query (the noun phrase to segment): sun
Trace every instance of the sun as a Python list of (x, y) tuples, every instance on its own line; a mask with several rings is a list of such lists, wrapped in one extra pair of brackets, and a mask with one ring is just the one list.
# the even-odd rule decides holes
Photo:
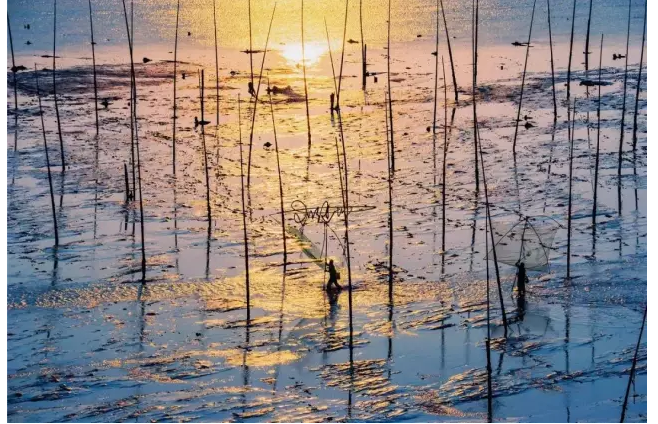
[[(311, 66), (317, 63), (320, 59), (328, 50), (320, 43), (305, 43), (304, 51), (306, 66)], [(302, 47), (301, 43), (293, 43), (282, 46), (281, 53), (284, 58), (293, 66), (301, 65), (303, 56), (302, 53)]]

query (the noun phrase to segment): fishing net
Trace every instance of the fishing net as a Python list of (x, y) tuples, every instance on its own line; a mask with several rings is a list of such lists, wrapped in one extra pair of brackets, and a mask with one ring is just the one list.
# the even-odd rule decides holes
[[(561, 225), (552, 219), (543, 217), (527, 217), (515, 223), (492, 223), (496, 253), (497, 262), (513, 266), (520, 262), (524, 263), (527, 270), (543, 270), (548, 267), (554, 238)], [(487, 254), (487, 260), (494, 260), (493, 252), (491, 249)]]

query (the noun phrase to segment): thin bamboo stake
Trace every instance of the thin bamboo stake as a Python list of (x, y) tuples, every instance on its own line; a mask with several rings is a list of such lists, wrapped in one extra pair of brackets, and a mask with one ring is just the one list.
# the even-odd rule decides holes
[(479, 176), (478, 153), (477, 113), (476, 101), (477, 79), (478, 45), (479, 13), (479, 0), (474, 0), (473, 3), (472, 39), (472, 55), (473, 59), (472, 86), (473, 119), (474, 154), (475, 182), (475, 191), (479, 193)]
[(172, 169), (174, 177), (176, 176), (176, 130), (177, 108), (176, 98), (177, 78), (177, 65), (178, 63), (177, 58), (178, 36), (179, 20), (180, 4), (180, 0), (177, 0), (176, 19), (175, 33), (174, 52), (174, 61), (173, 84), (173, 114), (172, 137)]
[(43, 137), (44, 147), (47, 169), (51, 203), (55, 238), (55, 246), (59, 246), (59, 238), (55, 204), (54, 195), (50, 165), (46, 135), (42, 106), (37, 68), (35, 63), (35, 72), (36, 88), (39, 107), (39, 112), (41, 123)]
[[(488, 189), (486, 179), (486, 170), (484, 162), (482, 146), (479, 142), (479, 154), (481, 163), (485, 198), (485, 208), (488, 225), (494, 263), (494, 267), (496, 276), (498, 293), (500, 302), (504, 332), (504, 337), (507, 338), (508, 331), (507, 324), (506, 313), (504, 303), (499, 269), (497, 259), (496, 247), (494, 237), (492, 220), (491, 217), (489, 200), (488, 195)], [(476, 130), (479, 140), (479, 129), (476, 124)]]
[(249, 189), (250, 185), (251, 165), (253, 142), (253, 135), (258, 101), (258, 97), (261, 83), (265, 60), (267, 52), (270, 35), (273, 21), (276, 9), (276, 2), (274, 5), (269, 27), (262, 59), (260, 72), (258, 79), (258, 83), (255, 95), (250, 134), (249, 145), (247, 173), (247, 188)]
[(639, 66), (635, 99), (635, 105), (633, 123), (633, 151), (636, 152), (637, 140), (637, 122), (639, 101), (639, 97), (641, 89), (642, 73), (642, 66), (644, 58), (644, 51), (646, 35), (647, 11), (647, 5), (648, 1), (645, 0), (645, 9), (643, 27), (643, 31), (640, 62)]
[(95, 113), (96, 127), (96, 134), (99, 135), (99, 120), (98, 113), (99, 109), (98, 104), (97, 74), (96, 71), (95, 48), (94, 33), (93, 26), (92, 7), (91, 0), (88, 1), (89, 6), (90, 26), (91, 39), (92, 55), (93, 79), (94, 85)]
[[(275, 143), (275, 147), (277, 163), (277, 168), (279, 188), (280, 200), (280, 208), (281, 218), (282, 234), (284, 254), (284, 268), (287, 263), (287, 249), (285, 225), (285, 215), (284, 200), (281, 169), (279, 153), (278, 140), (275, 121), (272, 97), (271, 90), (268, 90), (269, 94), (270, 109), (271, 113), (273, 129), (273, 134)], [(268, 89), (269, 87), (269, 78), (268, 80)]]
[(623, 96), (622, 110), (620, 130), (620, 140), (619, 144), (618, 165), (618, 175), (621, 176), (622, 158), (623, 152), (623, 145), (625, 133), (626, 98), (627, 89), (628, 71), (628, 56), (629, 50), (630, 30), (631, 12), (631, 8), (632, 0), (629, 0), (628, 17), (627, 36), (626, 51), (625, 62), (624, 83), (623, 87), (624, 91)]
[(554, 67), (553, 44), (552, 38), (551, 19), (550, 4), (550, 0), (547, 0), (548, 27), (549, 35), (550, 59), (551, 67), (552, 89), (553, 98), (554, 114), (554, 122), (558, 121), (557, 120), (557, 108), (556, 91), (555, 74)]
[(391, 20), (391, 4), (392, 0), (389, 0), (388, 5), (388, 18), (387, 23), (388, 27), (387, 32), (387, 68), (388, 90), (389, 123), (390, 137), (391, 159), (391, 168), (393, 174), (395, 171), (395, 154), (394, 131), (393, 120), (392, 99), (391, 76), (390, 63), (391, 55), (390, 42)]
[(444, 83), (444, 135), (442, 173), (442, 258), (445, 258), (445, 251), (446, 247), (445, 243), (446, 239), (446, 178), (448, 138), (447, 133), (447, 86), (444, 61), (442, 55), (442, 64)]
[(247, 223), (246, 217), (245, 194), (243, 160), (243, 151), (241, 125), (241, 107), (240, 96), (238, 93), (238, 121), (239, 137), (240, 159), (240, 174), (241, 190), (242, 210), (243, 232), (245, 267), (245, 273), (246, 277), (245, 281), (246, 291), (247, 319), (249, 322), (250, 318), (250, 290), (249, 267), (249, 253), (248, 246)]
[[(458, 103), (458, 89), (455, 70), (450, 38), (448, 29), (447, 24), (443, 2), (443, 0), (440, 0), (440, 2), (445, 31), (448, 50), (450, 62), (452, 73), (453, 86), (455, 97), (455, 102)], [(438, 57), (438, 50), (437, 55)]]
[(218, 62), (219, 64), (218, 55), (217, 27), (216, 4), (216, 0), (213, 0), (213, 11), (214, 33), (215, 55), (215, 70), (216, 82), (215, 86), (216, 96), (216, 125), (219, 126), (219, 71)]
[(349, 0), (346, 0), (345, 16), (344, 21), (344, 28), (342, 46), (340, 66), (338, 85), (336, 96), (336, 110), (340, 110), (340, 95), (342, 79), (343, 71), (344, 58), (345, 48), (346, 34), (347, 24), (348, 10)]
[[(337, 86), (335, 69), (334, 64), (332, 52), (328, 30), (327, 24), (326, 21), (326, 17), (324, 20), (327, 39), (328, 46), (328, 50), (331, 64), (333, 80), (334, 84), (334, 91), (337, 92), (338, 90)], [(332, 112), (333, 114), (333, 109)]]
[(363, 25), (363, 0), (359, 0), (359, 14), (360, 30), (361, 42), (362, 76), (362, 90), (365, 91), (366, 89), (366, 76), (367, 72), (366, 57), (366, 47), (364, 42)]
[(585, 45), (585, 49), (584, 53), (585, 57), (585, 71), (587, 72), (589, 69), (589, 56), (590, 52), (589, 51), (590, 33), (592, 10), (593, 1), (591, 0), (590, 1), (589, 6), (589, 10), (587, 24), (587, 28)]
[[(432, 131), (433, 135), (436, 136), (436, 117), (437, 109), (438, 87), (438, 65), (439, 61), (438, 57), (439, 41), (439, 0), (436, 0), (436, 32), (435, 47), (436, 51), (435, 62), (435, 73), (434, 96), (434, 101), (433, 118)], [(444, 79), (444, 85), (447, 83)], [(434, 136), (434, 141), (437, 138)]]
[[(389, 202), (388, 224), (389, 234), (389, 252), (388, 275), (389, 297), (389, 304), (393, 305), (393, 231), (392, 194), (392, 176), (390, 160), (390, 145), (388, 141), (388, 111), (386, 101), (384, 105), (385, 113), (385, 123), (387, 139), (387, 175)], [(386, 92), (385, 94), (385, 101), (386, 99)]]
[(64, 149), (63, 138), (61, 128), (61, 123), (58, 104), (56, 88), (56, 34), (57, 0), (54, 0), (53, 30), (53, 69), (52, 73), (53, 87), (53, 93), (56, 115), (59, 139), (60, 143), (60, 151), (62, 171), (63, 173), (65, 170), (65, 162)]
[(252, 32), (252, 27), (251, 4), (251, 0), (248, 0), (248, 10), (249, 32), (249, 47), (250, 69), (250, 76), (251, 86), (253, 87), (254, 78), (253, 65), (253, 55)]
[(307, 130), (308, 136), (308, 145), (310, 149), (311, 143), (311, 136), (310, 115), (309, 108), (308, 91), (306, 71), (305, 49), (304, 34), (304, 0), (301, 0), (301, 34), (302, 56), (302, 64), (304, 84), (305, 105), (306, 109)]
[(598, 91), (597, 114), (597, 138), (595, 160), (594, 188), (593, 195), (593, 206), (592, 217), (593, 231), (597, 230), (596, 229), (597, 201), (599, 168), (600, 150), (600, 144), (601, 100), (601, 84), (602, 64), (603, 42), (604, 35), (602, 33), (601, 35), (600, 55), (598, 77)]
[(137, 120), (137, 95), (134, 62), (133, 48), (131, 32), (128, 22), (128, 17), (125, 0), (122, 0), (129, 48), (131, 68), (133, 116), (131, 116), (131, 123), (134, 118), (135, 130), (135, 144), (137, 160), (137, 179), (139, 199), (140, 215), (141, 249), (142, 259), (141, 257), (142, 279), (144, 282), (146, 275), (146, 262), (145, 245), (144, 222), (143, 202), (141, 182), (141, 168)]
[(125, 162), (124, 163), (124, 174), (125, 194), (125, 202), (128, 202), (131, 198), (129, 181), (128, 174), (127, 166)]
[(202, 150), (206, 185), (207, 214), (209, 227), (208, 230), (210, 233), (212, 219), (210, 198), (209, 175), (207, 152), (205, 137), (205, 125), (204, 104), (205, 78), (204, 71), (202, 68), (200, 76), (200, 97), (201, 119)]
[[(486, 351), (486, 357), (487, 363), (486, 367), (487, 371), (487, 403), (488, 421), (489, 423), (493, 422), (493, 408), (492, 401), (493, 397), (492, 380), (491, 352), (490, 341), (491, 337), (490, 320), (490, 284), (489, 261), (486, 261), (486, 290), (487, 314), (486, 318), (487, 326)], [(488, 225), (485, 225), (485, 251), (489, 252), (489, 229)], [(488, 220), (488, 208), (485, 212)]]
[(631, 386), (634, 378), (637, 362), (639, 350), (647, 316), (647, 306), (645, 306), (645, 309), (642, 323), (636, 346), (631, 369), (630, 372), (627, 386), (624, 399), (620, 421), (621, 424), (625, 421), (625, 417), (630, 391)]
[(570, 104), (570, 94), (571, 72), (573, 45), (574, 36), (575, 24), (576, 0), (574, 0), (573, 5), (573, 9), (571, 21), (572, 23), (570, 39), (570, 45), (568, 62), (567, 75), (567, 103), (568, 109)]
[[(13, 40), (9, 18), (9, 14), (7, 12), (7, 23), (9, 36), (11, 53), (12, 61), (12, 69), (11, 69), (13, 77), (14, 99), (14, 105), (15, 103), (14, 112), (16, 121), (17, 121), (18, 111), (17, 88), (17, 77), (16, 79), (17, 70), (15, 62), (14, 50), (13, 45)], [(14, 149), (16, 151), (16, 144)]]
[[(571, 240), (572, 218), (572, 197), (573, 175), (573, 162), (574, 140), (575, 136), (574, 131), (573, 127), (571, 131), (571, 136), (569, 140), (570, 145), (569, 152), (569, 191), (568, 204), (567, 227), (567, 271), (566, 276), (568, 280), (570, 277), (571, 251)], [(574, 97), (572, 122), (567, 124), (575, 127), (576, 115), (576, 100)]]
[(530, 26), (527, 45), (524, 66), (524, 71), (523, 69), (521, 88), (518, 108), (517, 111), (517, 116), (515, 122), (515, 131), (513, 141), (513, 150), (514, 156), (516, 153), (516, 145), (518, 133), (518, 127), (522, 105), (524, 89), (525, 80), (527, 68), (531, 38), (532, 30), (534, 19), (534, 15), (536, 3), (536, 0), (534, 0), (533, 3)]

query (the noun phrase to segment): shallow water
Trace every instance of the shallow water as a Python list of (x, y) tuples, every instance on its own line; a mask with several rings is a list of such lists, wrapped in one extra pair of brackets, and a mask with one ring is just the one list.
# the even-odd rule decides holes
[[(369, 79), (366, 95), (360, 89), (360, 45), (348, 45), (341, 99), (351, 203), (370, 210), (350, 213), (350, 243), (353, 281), (353, 342), (351, 346), (347, 291), (332, 300), (321, 289), (326, 277), (312, 256), (324, 253), (324, 226), (310, 222), (300, 228), (291, 211), (286, 215), (288, 264), (284, 269), (276, 158), (274, 150), (269, 102), (262, 89), (255, 122), (252, 178), (248, 199), (251, 319), (246, 319), (236, 95), (242, 94), (242, 142), (248, 144), (252, 103), (248, 101), (249, 62), (228, 37), (221, 37), (219, 125), (215, 122), (214, 55), (201, 35), (181, 48), (178, 84), (177, 175), (174, 180), (171, 165), (172, 110), (171, 47), (163, 37), (166, 25), (147, 31), (156, 22), (170, 22), (171, 4), (157, 4), (164, 12), (137, 2), (136, 59), (146, 55), (155, 61), (136, 65), (147, 262), (146, 283), (141, 283), (139, 205), (124, 202), (123, 163), (130, 164), (129, 67), (116, 4), (99, 4), (99, 26), (117, 32), (99, 51), (99, 97), (109, 99), (109, 108), (100, 110), (101, 132), (95, 138), (91, 70), (81, 51), (73, 14), (63, 13), (62, 57), (58, 85), (67, 169), (61, 172), (49, 72), (40, 71), (61, 246), (54, 248), (50, 200), (32, 72), (18, 73), (20, 117), (8, 117), (8, 419), (18, 421), (486, 421), (486, 264), (484, 193), (474, 194), (469, 29), (455, 30), (455, 63), (461, 92), (459, 105), (452, 102), (452, 86), (448, 80), (448, 143), (446, 182), (446, 252), (441, 251), (441, 190), (443, 147), (443, 82), (440, 78), (436, 141), (426, 128), (432, 125), (434, 87), (433, 22), (420, 26), (421, 39), (399, 33), (391, 50), (396, 169), (393, 181), (394, 262), (395, 276), (393, 307), (388, 298), (388, 198), (384, 95), (386, 74)], [(582, 54), (574, 55), (572, 94), (576, 101), (571, 280), (566, 280), (566, 230), (557, 231), (549, 269), (532, 273), (524, 306), (513, 292), (514, 268), (502, 264), (503, 296), (510, 326), (505, 340), (497, 290), (491, 284), (493, 416), (498, 421), (618, 421), (646, 297), (646, 78), (642, 81), (637, 154), (631, 152), (632, 111), (639, 58), (636, 12), (630, 63), (626, 141), (620, 189), (616, 171), (624, 66), (610, 57), (623, 49), (622, 27), (605, 41), (601, 117), (601, 163), (596, 232), (592, 231), (593, 160), (596, 141), (596, 89), (585, 90), (578, 82), (596, 77), (582, 69)], [(515, 223), (519, 214), (548, 216), (566, 225), (568, 156), (565, 91), (567, 48), (559, 28), (555, 49), (559, 118), (554, 128), (547, 43), (540, 37), (531, 51), (523, 107), (534, 127), (520, 126), (516, 161), (510, 151), (525, 48), (508, 44), (525, 37), (503, 18), (496, 20), (512, 37), (486, 40), (479, 52), (478, 115), (493, 221)], [(272, 84), (291, 87), (292, 93), (273, 95), (286, 206), (299, 199), (310, 207), (341, 202), (336, 155), (337, 115), (332, 121), (326, 100), (334, 88), (325, 47), (308, 69), (312, 143), (308, 148), (301, 73), (285, 33), (277, 32), (264, 66)], [(206, 67), (206, 138), (209, 159), (212, 221), (208, 227), (200, 130), (192, 124), (199, 112), (197, 69)], [(646, 345), (644, 338), (626, 420), (646, 421)], [(327, 255), (336, 259), (346, 284), (347, 273), (342, 247), (343, 224), (336, 215), (328, 228)], [(382, 34), (365, 26), (374, 46), (369, 56), (370, 70), (386, 70)], [(46, 4), (30, 9), (18, 2), (8, 5), (11, 16), (48, 19)], [(328, 19), (333, 37), (340, 37), (342, 8)], [(395, 14), (398, 28), (411, 28), (403, 18), (418, 19), (418, 14)], [(270, 3), (258, 6), (258, 19), (268, 19)], [(332, 39), (333, 59), (338, 60), (340, 38)], [(27, 65), (31, 53), (21, 48), (19, 60)], [(192, 34), (209, 30), (202, 21)], [(52, 59), (36, 58), (41, 69)], [(600, 31), (600, 11), (592, 28)], [(10, 90), (7, 111), (14, 109)], [(254, 46), (263, 43), (260, 29)]]

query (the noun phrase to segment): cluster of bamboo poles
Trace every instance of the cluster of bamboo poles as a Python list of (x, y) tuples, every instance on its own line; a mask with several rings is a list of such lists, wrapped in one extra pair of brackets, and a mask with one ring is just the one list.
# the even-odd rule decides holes
[[(479, 193), (481, 176), (484, 193), (486, 210), (485, 241), (488, 253), (490, 242), (493, 259), (505, 338), (507, 334), (507, 320), (497, 259), (490, 207), (484, 158), (477, 112), (477, 99), (479, 0), (472, 0), (472, 96), (475, 193)], [(256, 86), (254, 80), (251, 5), (249, 0), (249, 43), (250, 77), (253, 100), (247, 157), (246, 185), (243, 156), (241, 102), (238, 94), (238, 116), (247, 316), (250, 320), (250, 295), (248, 231), (245, 193), (250, 189), (254, 130), (260, 91), (271, 32), (276, 10), (276, 3), (271, 15)], [(137, 101), (137, 85), (133, 54), (134, 48), (133, 6), (131, 0), (130, 23), (125, 0), (122, 0), (130, 59), (130, 109), (132, 186), (129, 182), (127, 167), (124, 162), (126, 193), (126, 200), (139, 200), (141, 240), (141, 259), (142, 281), (146, 279), (146, 258)], [(391, 73), (391, 1), (389, 0), (387, 27), (387, 86), (384, 98), (387, 156), (387, 175), (389, 206), (388, 218), (389, 240), (388, 276), (389, 302), (393, 305), (394, 271), (393, 226), (393, 197), (395, 170), (394, 118)], [(338, 122), (338, 132), (335, 141), (343, 210), (349, 211), (349, 177), (346, 143), (340, 106), (340, 98), (344, 64), (349, 0), (346, 0), (344, 24), (339, 72), (336, 76), (326, 20), (325, 26), (335, 88)], [(576, 113), (576, 100), (571, 101), (571, 80), (576, 8), (574, 0), (567, 72), (566, 96), (569, 151), (569, 197), (567, 213), (567, 278), (571, 278), (571, 239), (573, 168)], [(432, 131), (436, 151), (439, 60), (440, 15), (444, 26), (445, 37), (452, 73), (452, 81), (455, 103), (459, 102), (459, 93), (445, 11), (442, 0), (436, 0), (436, 46), (434, 100)], [(208, 240), (210, 240), (212, 218), (209, 170), (205, 137), (205, 80), (204, 69), (199, 71), (202, 152), (204, 159), (208, 228)], [(447, 107), (448, 98), (445, 62), (442, 56), (444, 118), (443, 129), (442, 222), (442, 253), (446, 250), (445, 236), (446, 218), (446, 168), (448, 141)], [(58, 132), (62, 173), (66, 168), (63, 138), (57, 92), (56, 68), (57, 0), (54, 1), (52, 72), (53, 96)], [(603, 33), (601, 37), (598, 76), (597, 131), (592, 219), (594, 231), (596, 227), (597, 201), (600, 149), (601, 89)], [(287, 252), (283, 186), (274, 108), (270, 89), (268, 90), (277, 165), (284, 260), (287, 264)], [(180, 1), (177, 1), (174, 47), (172, 151), (172, 168), (175, 185), (176, 167), (177, 77), (177, 61)], [(512, 148), (515, 157), (520, 119), (537, 1), (533, 0)], [(625, 125), (631, 5), (629, 1), (624, 84), (618, 162), (618, 174), (621, 179)], [(35, 65), (35, 76), (48, 174), (56, 245), (60, 244), (49, 157), (39, 87), (38, 73)], [(350, 347), (353, 342), (352, 303), (352, 281), (349, 233), (349, 213), (344, 213), (344, 241), (348, 279)], [(301, 31), (302, 61), (309, 155), (312, 142), (304, 41), (304, 0), (301, 0)], [(94, 89), (96, 135), (100, 130), (92, 2), (89, 0), (89, 9)], [(633, 152), (637, 146), (637, 122), (646, 30), (646, 1), (640, 63), (637, 79), (633, 125)], [(213, 0), (213, 11), (215, 54), (215, 80), (216, 124), (219, 128), (220, 98), (216, 0)], [(547, 1), (554, 122), (558, 121), (558, 105), (556, 91), (551, 22), (550, 0)], [(366, 90), (367, 64), (367, 51), (363, 31), (362, 0), (359, 1), (362, 67), (362, 89)], [(8, 13), (8, 25), (12, 59), (15, 111), (16, 119), (19, 111), (13, 41)], [(585, 48), (585, 71), (589, 70), (589, 52), (592, 5), (590, 1)], [(489, 404), (491, 409), (491, 392), (490, 333), (488, 329), (486, 342)], [(487, 322), (490, 323), (489, 280), (489, 265), (487, 261)]]

